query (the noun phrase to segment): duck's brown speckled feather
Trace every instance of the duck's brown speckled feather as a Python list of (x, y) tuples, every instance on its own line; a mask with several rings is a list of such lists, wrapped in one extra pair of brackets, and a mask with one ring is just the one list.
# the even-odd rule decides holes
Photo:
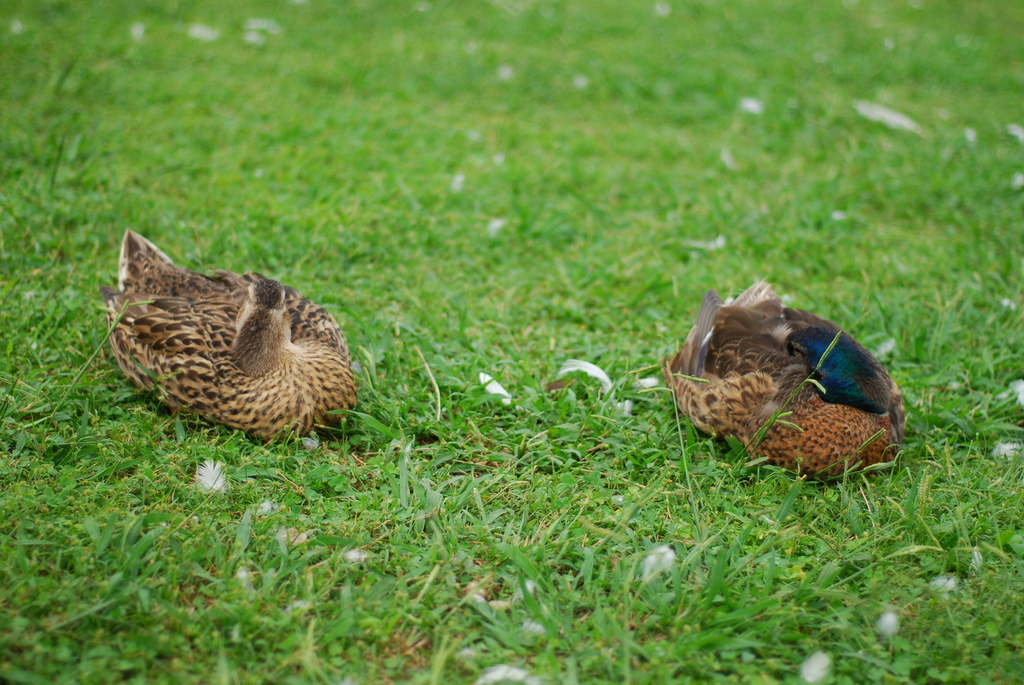
[(284, 305), (290, 321), (291, 340), (280, 359), (280, 363), (265, 375), (254, 377), (241, 370), (232, 355), (236, 322), (247, 297), (250, 284), (263, 277), (256, 273), (240, 275), (221, 270), (213, 279), (173, 264), (156, 246), (129, 230), (123, 243), (119, 271), (121, 290), (101, 288), (108, 310), (108, 326), (112, 324), (126, 303), (132, 303), (111, 335), (111, 348), (120, 367), (131, 380), (148, 389), (159, 383), (163, 401), (174, 409), (188, 408), (212, 420), (247, 431), (259, 437), (270, 438), (287, 429), (306, 434), (316, 421), (337, 426), (340, 417), (326, 412), (355, 406), (356, 387), (350, 366), (348, 349), (334, 317), (290, 287), (284, 289)]
[[(725, 304), (713, 289), (706, 294), (696, 321), (681, 351), (665, 364), (664, 375), (679, 408), (700, 429), (711, 434), (732, 435), (773, 464), (808, 473), (832, 475), (894, 458), (903, 437), (905, 420), (902, 395), (894, 382), (884, 374), (891, 387), (891, 401), (887, 415), (874, 415), (846, 405), (825, 403), (809, 384), (793, 397), (794, 392), (813, 370), (803, 357), (795, 356), (787, 349), (787, 337), (798, 327), (819, 326), (838, 334), (841, 329), (834, 323), (807, 311), (786, 308), (768, 284), (760, 281), (729, 304)], [(792, 397), (785, 421), (801, 427), (802, 432), (782, 423), (775, 423), (756, 446), (752, 444), (760, 428)], [(680, 375), (704, 378), (707, 384), (688, 380)], [(851, 338), (852, 344), (871, 355)]]

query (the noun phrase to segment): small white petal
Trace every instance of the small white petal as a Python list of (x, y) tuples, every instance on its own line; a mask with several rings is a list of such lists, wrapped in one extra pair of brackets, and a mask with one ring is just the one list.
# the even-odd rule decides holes
[(262, 33), (254, 31), (248, 31), (244, 33), (243, 38), (244, 42), (254, 45), (263, 45), (266, 41), (266, 37)]
[(663, 17), (667, 17), (671, 14), (672, 8), (668, 3), (662, 2), (656, 2), (654, 6), (654, 12), (656, 16)]
[(897, 345), (896, 341), (892, 338), (889, 338), (880, 343), (875, 352), (875, 357), (881, 357), (886, 356), (895, 350)]
[(735, 161), (731, 152), (728, 148), (723, 148), (720, 154), (720, 158), (723, 163), (728, 169), (732, 170), (736, 169), (736, 165)]
[[(1006, 127), (1007, 133), (1015, 138), (1022, 144), (1024, 144), (1024, 128), (1019, 125), (1015, 124), (1011, 124)], [(13, 29), (13, 23), (12, 25), (12, 31)]]
[(836, 221), (842, 221), (847, 218), (847, 214), (842, 211), (838, 210), (831, 213), (831, 218)]
[(496, 165), (500, 165), (504, 163), (505, 159), (505, 153), (496, 153), (493, 157), (493, 161)]
[(136, 42), (140, 42), (143, 40), (145, 31), (145, 24), (136, 22), (132, 25), (130, 30), (132, 38)]
[(224, 470), (225, 466), (222, 462), (215, 462), (211, 460), (207, 460), (197, 468), (195, 479), (197, 487), (202, 491), (222, 493), (226, 491), (227, 487), (226, 475)]
[(757, 115), (761, 115), (764, 109), (763, 104), (759, 99), (747, 97), (743, 97), (739, 102), (739, 108), (745, 112)]
[(484, 388), (487, 393), (502, 396), (501, 402), (506, 405), (510, 405), (512, 401), (511, 396), (505, 388), (488, 374), (481, 372), (478, 375), (480, 384), (485, 386)]
[(360, 563), (365, 562), (369, 555), (366, 551), (358, 549), (353, 549), (345, 552), (344, 557), (346, 560), (352, 563)]
[(464, 48), (467, 54), (473, 54), (477, 52), (479, 45), (476, 41), (469, 41)]
[(480, 132), (474, 129), (471, 129), (466, 132), (466, 136), (470, 141), (474, 142), (478, 142), (483, 138)]
[(975, 573), (980, 573), (982, 567), (984, 562), (984, 558), (980, 551), (976, 546), (972, 550), (972, 559), (971, 566)]
[(10, 26), (10, 31), (15, 34), (20, 34), (24, 32), (24, 27), (23, 23), (19, 20), (16, 19), (11, 21)]
[(273, 19), (251, 18), (246, 21), (244, 27), (248, 31), (265, 31), (275, 35), (281, 33), (281, 28)]
[(606, 393), (612, 389), (613, 385), (612, 381), (603, 369), (591, 363), (582, 360), (570, 359), (563, 363), (556, 376), (558, 378), (573, 372), (580, 371), (597, 380), (601, 383), (603, 392)]
[(514, 68), (509, 65), (501, 65), (498, 69), (497, 75), (500, 80), (504, 81), (508, 81), (512, 79), (515, 75)]
[(455, 193), (459, 193), (463, 190), (465, 179), (465, 175), (460, 173), (454, 175), (450, 184), (450, 190)]
[(713, 240), (707, 241), (683, 241), (686, 245), (694, 248), (703, 249), (711, 251), (722, 249), (726, 246), (726, 239), (724, 235), (720, 235)]
[(1000, 442), (995, 445), (991, 452), (991, 456), (998, 458), (1004, 458), (1013, 457), (1019, 455), (1024, 447), (1024, 443), (1018, 442)]
[(188, 29), (188, 34), (191, 38), (202, 41), (208, 42), (216, 40), (220, 35), (218, 30), (201, 24), (193, 24)]
[(972, 128), (966, 128), (964, 132), (964, 136), (967, 142), (972, 145), (977, 142), (977, 135), (976, 131)]
[(895, 44), (891, 39), (887, 38), (884, 41), (884, 46), (886, 50), (890, 50), (894, 49), (895, 45)]
[(816, 52), (813, 56), (813, 61), (816, 63), (823, 63), (827, 61), (828, 57), (827, 53), (821, 52)]
[(676, 556), (674, 549), (668, 545), (660, 545), (652, 550), (645, 558), (643, 562), (643, 580), (646, 581), (663, 572), (671, 568), (675, 562)]
[(887, 640), (892, 638), (899, 631), (899, 619), (897, 614), (892, 611), (887, 611), (879, 617), (875, 624), (876, 631), (881, 638)]
[(547, 632), (543, 625), (537, 622), (531, 620), (527, 620), (522, 623), (521, 630), (524, 634), (543, 635)]
[(586, 89), (589, 85), (589, 77), (582, 75), (576, 75), (573, 80), (573, 86), (578, 90), (582, 90)]
[(1020, 172), (1016, 172), (1012, 178), (1011, 183), (1011, 188), (1016, 189), (1024, 188), (1024, 173)]
[(416, 10), (425, 13), (430, 11), (431, 7), (430, 3), (424, 2), (420, 2), (415, 5)]
[(855, 101), (854, 106), (855, 110), (862, 116), (870, 120), (880, 122), (891, 128), (903, 130), (908, 130), (919, 134), (923, 133), (918, 124), (905, 115), (878, 104), (865, 101)]
[(540, 685), (541, 681), (538, 677), (529, 675), (529, 672), (523, 669), (506, 665), (497, 665), (486, 669), (476, 681), (474, 681), (474, 685), (490, 685), (503, 682), (521, 682), (527, 685)]
[(1000, 302), (1001, 306), (1014, 310), (1016, 309), (1016, 303), (1012, 300), (1008, 298), (1002, 298)]
[(811, 683), (821, 682), (828, 675), (831, 664), (831, 660), (829, 656), (823, 652), (819, 651), (811, 655), (801, 666), (800, 673), (804, 681)]
[(622, 506), (625, 502), (625, 497), (622, 495), (613, 495), (611, 498), (611, 503), (617, 506)]
[(490, 238), (495, 238), (506, 224), (506, 220), (501, 218), (497, 218), (489, 221), (487, 227), (487, 233)]

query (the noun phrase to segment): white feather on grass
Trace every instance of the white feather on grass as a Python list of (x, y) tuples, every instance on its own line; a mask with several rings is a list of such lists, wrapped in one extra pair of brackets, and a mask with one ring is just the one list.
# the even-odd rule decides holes
[(189, 37), (205, 42), (209, 42), (217, 40), (219, 37), (220, 33), (217, 29), (201, 24), (192, 24), (187, 31)]
[(675, 562), (676, 558), (675, 551), (668, 545), (661, 545), (650, 551), (643, 561), (643, 580), (647, 581), (659, 574), (670, 569)]
[(685, 241), (684, 244), (690, 247), (712, 251), (723, 249), (726, 244), (726, 239), (724, 235), (720, 235), (711, 241)]
[(1022, 144), (1024, 144), (1024, 127), (1016, 124), (1011, 124), (1006, 127), (1007, 133), (1015, 138)]
[(195, 483), (200, 490), (213, 493), (224, 493), (227, 489), (227, 482), (225, 470), (225, 465), (221, 462), (216, 462), (212, 460), (207, 460), (198, 466), (195, 476)]
[(366, 551), (358, 549), (352, 549), (344, 552), (344, 558), (349, 562), (358, 564), (366, 561), (369, 555)]
[(257, 507), (256, 511), (257, 515), (266, 515), (274, 513), (280, 510), (280, 506), (270, 500), (266, 500)]
[(1024, 379), (1013, 381), (1010, 385), (1010, 394), (1016, 394), (1018, 403), (1024, 408)]
[(233, 577), (239, 582), (243, 589), (250, 592), (254, 590), (254, 587), (251, 579), (251, 575), (247, 568), (243, 566), (240, 566)]
[(991, 456), (998, 458), (1006, 458), (1016, 456), (1020, 454), (1024, 448), (1024, 443), (1018, 442), (1000, 442), (995, 445), (991, 452)]
[(810, 683), (815, 683), (821, 681), (828, 676), (831, 664), (831, 658), (823, 652), (819, 651), (811, 655), (801, 666), (800, 673), (803, 680)]
[(940, 593), (943, 598), (948, 598), (950, 592), (955, 591), (957, 587), (957, 578), (953, 576), (940, 576), (929, 582), (929, 587), (933, 590)]
[(875, 103), (864, 101), (855, 101), (854, 106), (855, 110), (863, 117), (876, 122), (882, 123), (891, 128), (899, 130), (907, 130), (923, 136), (923, 132), (918, 124), (908, 117), (896, 111)]
[(281, 26), (271, 19), (261, 18), (252, 18), (245, 21), (244, 29), (248, 31), (265, 31), (274, 35), (281, 33)]
[(496, 665), (486, 669), (476, 681), (474, 681), (474, 685), (491, 685), (504, 682), (524, 683), (527, 685), (541, 685), (541, 679), (536, 676), (531, 676), (528, 671), (521, 668), (505, 665)]
[(525, 620), (521, 626), (521, 632), (528, 635), (545, 635), (547, 632), (543, 625), (538, 622), (530, 620)]
[(759, 99), (748, 97), (744, 97), (739, 102), (739, 109), (745, 112), (757, 115), (761, 115), (764, 109), (763, 104)]
[(506, 224), (506, 220), (502, 218), (496, 218), (489, 221), (487, 225), (487, 233), (490, 238), (495, 238)]
[(605, 371), (594, 364), (581, 360), (571, 359), (564, 362), (557, 373), (556, 378), (559, 378), (570, 373), (580, 371), (597, 380), (601, 383), (603, 392), (607, 393), (613, 388), (613, 383)]
[(899, 631), (899, 619), (897, 614), (892, 611), (887, 611), (882, 614), (875, 623), (875, 630), (882, 639), (887, 640), (891, 639)]
[(896, 348), (897, 344), (894, 338), (888, 338), (878, 345), (875, 351), (875, 357), (883, 357), (893, 352)]
[(510, 405), (512, 401), (511, 396), (506, 389), (491, 376), (483, 372), (479, 372), (479, 382), (483, 385), (486, 392), (490, 394), (502, 396), (501, 402), (505, 405)]

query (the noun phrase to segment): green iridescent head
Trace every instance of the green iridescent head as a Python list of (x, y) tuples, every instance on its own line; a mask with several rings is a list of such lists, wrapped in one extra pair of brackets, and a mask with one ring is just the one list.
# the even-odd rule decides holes
[(872, 414), (883, 415), (888, 413), (891, 402), (891, 391), (887, 373), (875, 358), (843, 332), (830, 351), (829, 349), (836, 337), (835, 332), (821, 326), (808, 326), (794, 330), (787, 338), (788, 347), (791, 354), (804, 356), (815, 372), (811, 375), (825, 390), (824, 394), (818, 389), (819, 396), (826, 402), (846, 405)]

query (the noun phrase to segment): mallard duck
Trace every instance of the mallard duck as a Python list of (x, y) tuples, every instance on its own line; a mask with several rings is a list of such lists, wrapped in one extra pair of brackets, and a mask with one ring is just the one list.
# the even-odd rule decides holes
[[(664, 365), (663, 374), (679, 409), (703, 432), (738, 438), (754, 456), (765, 457), (769, 463), (803, 473), (830, 476), (894, 459), (905, 432), (904, 402), (899, 389), (876, 358), (836, 324), (807, 311), (785, 307), (768, 283), (759, 281), (727, 305), (714, 290), (708, 291), (682, 350)], [(766, 432), (759, 433), (777, 411), (782, 413)]]
[(107, 307), (108, 328), (117, 322), (109, 341), (118, 366), (135, 383), (148, 390), (158, 384), (164, 403), (173, 409), (189, 409), (210, 420), (243, 430), (257, 437), (271, 438), (286, 430), (307, 434), (317, 420), (333, 427), (341, 417), (328, 411), (353, 408), (357, 394), (348, 349), (338, 324), (328, 312), (289, 287), (250, 271), (243, 275), (218, 270), (211, 278), (174, 264), (157, 246), (129, 229), (125, 232), (120, 254), (118, 290), (104, 286), (100, 291)]

